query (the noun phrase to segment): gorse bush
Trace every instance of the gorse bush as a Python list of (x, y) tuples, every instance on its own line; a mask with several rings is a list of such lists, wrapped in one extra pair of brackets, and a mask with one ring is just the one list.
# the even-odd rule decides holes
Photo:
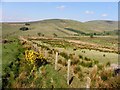
[(33, 64), (39, 66), (47, 63), (46, 58), (45, 60), (45, 56), (44, 58), (43, 55), (39, 53), (32, 50), (26, 50), (25, 53), (25, 58), (30, 65)]

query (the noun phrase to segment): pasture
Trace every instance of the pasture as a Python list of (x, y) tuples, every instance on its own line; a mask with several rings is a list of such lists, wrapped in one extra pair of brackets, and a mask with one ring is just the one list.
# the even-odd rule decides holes
[[(86, 87), (93, 88), (102, 88), (119, 87), (120, 85), (119, 81), (120, 77), (115, 75), (113, 64), (116, 68), (118, 65), (118, 53), (119, 55), (118, 46), (118, 39), (117, 35), (105, 35), (105, 30), (113, 30), (105, 26), (104, 28), (96, 27), (99, 29), (104, 29), (100, 31), (96, 29), (94, 30), (89, 30), (91, 23), (83, 23), (75, 21), (69, 20), (60, 20), (54, 19), (56, 20), (45, 20), (38, 22), (30, 22), (30, 26), (26, 26), (31, 29), (23, 31), (19, 29), (27, 25), (24, 23), (16, 23), (18, 24), (12, 23), (3, 23), (3, 37), (1, 49), (2, 55), (2, 62), (0, 63), (2, 67), (2, 79), (3, 83), (2, 86), (6, 88), (88, 88)], [(89, 36), (94, 33), (101, 35)], [(114, 28), (116, 26), (113, 24)], [(93, 25), (95, 29), (96, 26)], [(110, 24), (105, 22), (103, 23)], [(93, 23), (97, 21), (91, 22)]]

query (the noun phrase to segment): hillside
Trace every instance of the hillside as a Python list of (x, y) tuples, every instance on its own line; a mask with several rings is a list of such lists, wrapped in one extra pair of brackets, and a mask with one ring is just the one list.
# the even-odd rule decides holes
[(119, 88), (120, 86), (119, 80), (120, 80), (119, 72), (117, 73), (114, 71), (120, 69), (117, 69), (118, 65), (118, 57), (119, 53), (118, 46), (118, 37), (115, 33), (116, 25), (117, 23), (113, 21), (98, 21), (80, 22), (72, 20), (54, 19), (47, 20), (38, 21), (30, 22), (26, 22), (18, 23), (20, 22), (12, 23), (2, 23), (2, 29), (3, 40), (1, 41), (2, 55), (2, 69), (0, 73), (2, 72), (2, 76), (0, 85), (5, 88), (52, 88), (50, 89), (57, 88), (89, 88), (87, 87), (94, 88)]
[(118, 28), (118, 22), (117, 21), (113, 21), (101, 20), (93, 20), (95, 21), (91, 21), (85, 22), (86, 26), (87, 26), (91, 29), (97, 31), (101, 31), (99, 32), (104, 31), (111, 31), (119, 29)]
[(116, 29), (117, 31), (117, 22), (115, 21), (107, 21), (101, 20), (100, 22), (100, 20), (84, 22), (83, 24), (83, 22), (79, 22), (74, 20), (58, 19), (47, 19), (49, 20), (45, 20), (39, 21), (29, 22), (30, 25), (26, 27), (31, 28), (29, 29), (31, 30), (23, 31), (19, 31), (20, 27), (25, 27), (25, 22), (23, 23), (3, 23), (2, 26), (3, 36), (16, 35), (33, 35), (35, 36), (39, 34), (37, 33), (39, 33), (45, 36), (54, 36), (55, 33), (56, 35), (61, 37), (70, 36), (85, 34), (92, 33), (103, 33), (104, 31), (109, 32), (113, 32), (111, 33), (115, 32)]

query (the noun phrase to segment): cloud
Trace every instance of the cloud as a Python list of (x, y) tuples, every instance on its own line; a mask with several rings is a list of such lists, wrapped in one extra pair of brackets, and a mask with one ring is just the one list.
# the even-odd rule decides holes
[(88, 14), (94, 14), (94, 12), (92, 11), (86, 10), (85, 13)]
[(66, 6), (62, 5), (61, 6), (57, 6), (56, 8), (61, 10), (65, 9)]
[(108, 14), (103, 14), (100, 16), (104, 17), (108, 16)]

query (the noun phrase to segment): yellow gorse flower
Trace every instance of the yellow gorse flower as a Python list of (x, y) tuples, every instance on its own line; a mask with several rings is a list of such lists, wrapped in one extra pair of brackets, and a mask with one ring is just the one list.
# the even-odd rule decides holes
[(38, 54), (40, 53), (33, 51), (35, 50), (26, 50), (25, 53), (25, 59), (31, 64), (35, 64), (36, 59), (38, 59), (42, 60), (44, 58), (42, 54)]

